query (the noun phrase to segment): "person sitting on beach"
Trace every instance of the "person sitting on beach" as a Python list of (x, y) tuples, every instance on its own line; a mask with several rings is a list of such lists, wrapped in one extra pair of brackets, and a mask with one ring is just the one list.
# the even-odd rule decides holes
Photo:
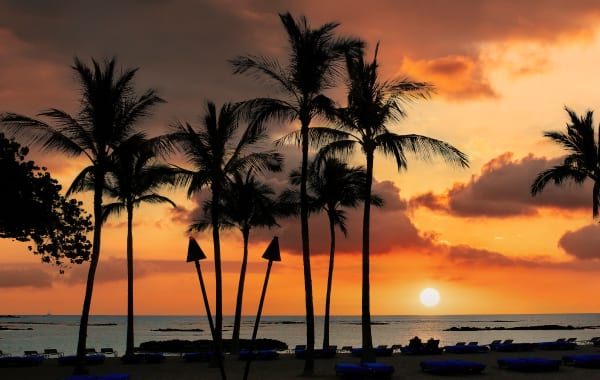
[(422, 347), (422, 343), (421, 339), (417, 336), (415, 336), (415, 337), (409, 340), (409, 346), (407, 347), (414, 349), (419, 349)]

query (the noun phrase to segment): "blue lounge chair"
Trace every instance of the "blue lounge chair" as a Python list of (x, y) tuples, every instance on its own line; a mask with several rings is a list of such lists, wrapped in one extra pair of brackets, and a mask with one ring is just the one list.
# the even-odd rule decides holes
[(478, 342), (471, 342), (468, 344), (462, 343), (464, 342), (460, 342), (455, 345), (445, 346), (444, 351), (451, 353), (484, 353), (489, 351), (491, 349), (485, 345), (479, 345)]
[(369, 369), (359, 364), (353, 363), (335, 363), (335, 369), (336, 375), (346, 379), (361, 379), (365, 377), (369, 376)]
[(562, 357), (563, 362), (565, 365), (569, 365), (577, 367), (590, 368), (596, 368), (596, 369), (600, 368), (600, 354), (576, 354), (572, 355), (566, 355)]
[[(87, 365), (96, 365), (103, 364), (105, 360), (105, 355), (101, 354), (87, 354), (84, 359), (84, 363)], [(58, 364), (64, 366), (71, 366), (77, 363), (77, 355), (67, 355), (58, 358)]]
[(391, 376), (394, 372), (394, 367), (390, 365), (382, 363), (365, 363), (361, 364), (349, 363), (337, 363), (335, 366), (336, 375), (346, 379), (362, 379), (367, 377), (374, 378), (386, 378)]
[(73, 375), (65, 379), (66, 380), (128, 380), (131, 378), (129, 374), (106, 374), (104, 375)]
[[(379, 345), (381, 346), (373, 347), (373, 351), (376, 357), (380, 357), (391, 356), (393, 352), (393, 349), (383, 345)], [(357, 357), (361, 357), (362, 355), (362, 348), (352, 348), (351, 352), (352, 356)]]
[(161, 353), (139, 353), (135, 354), (126, 354), (121, 357), (121, 361), (126, 364), (154, 363), (159, 363), (165, 360), (165, 356)]
[(544, 350), (573, 350), (577, 348), (577, 344), (575, 343), (575, 339), (566, 340), (562, 338), (555, 341), (547, 342), (540, 342), (535, 344), (536, 348)]
[(187, 362), (209, 362), (211, 358), (214, 354), (213, 352), (189, 352), (183, 354), (183, 359)]
[(513, 343), (512, 341), (506, 342), (495, 345), (494, 346), (493, 350), (503, 352), (515, 352), (530, 351), (536, 348), (537, 345), (534, 343)]
[(526, 358), (502, 358), (497, 360), (499, 367), (511, 370), (527, 372), (555, 371), (559, 370), (561, 364), (561, 360), (540, 358), (532, 357)]
[(481, 373), (486, 367), (486, 365), (478, 362), (461, 360), (430, 360), (426, 361), (420, 361), (421, 370), (430, 373), (443, 375), (458, 374), (472, 374)]
[(27, 367), (40, 365), (44, 359), (42, 355), (27, 355), (23, 356), (6, 356), (0, 357), (0, 367)]
[(394, 373), (395, 369), (393, 366), (387, 364), (371, 362), (372, 363), (363, 363), (362, 366), (368, 368), (370, 377), (379, 378), (385, 378), (389, 377)]

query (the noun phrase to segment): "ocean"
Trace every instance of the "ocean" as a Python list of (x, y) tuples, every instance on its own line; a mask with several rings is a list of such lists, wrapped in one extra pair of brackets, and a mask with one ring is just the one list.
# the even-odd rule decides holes
[[(419, 336), (423, 341), (432, 338), (440, 340), (440, 346), (451, 345), (461, 341), (476, 341), (484, 345), (498, 339), (512, 339), (516, 342), (540, 342), (573, 337), (582, 342), (600, 335), (600, 314), (503, 314), (498, 315), (388, 316), (372, 316), (373, 345), (407, 344), (410, 337)], [(73, 315), (23, 315), (19, 316), (0, 316), (0, 351), (14, 355), (22, 355), (26, 349), (41, 351), (47, 348), (55, 348), (66, 354), (74, 354), (76, 350), (79, 316)], [(135, 316), (135, 346), (145, 341), (178, 339), (185, 340), (211, 339), (207, 318), (203, 315), (191, 316)], [(92, 315), (90, 319), (87, 346), (99, 350), (103, 347), (110, 347), (121, 353), (125, 351), (126, 316)], [(287, 343), (289, 348), (305, 343), (305, 325), (303, 316), (262, 316), (257, 337), (276, 339)], [(332, 316), (330, 327), (330, 345), (357, 347), (361, 345), (361, 335), (360, 316)], [(511, 328), (542, 325), (573, 326), (568, 330), (505, 330)], [(255, 318), (249, 316), (242, 319), (241, 338), (251, 338)], [(320, 347), (322, 342), (323, 317), (316, 317), (316, 347)], [(231, 335), (233, 317), (224, 317), (224, 339)], [(479, 331), (468, 331), (464, 328), (484, 329)], [(458, 329), (448, 331), (454, 327)]]

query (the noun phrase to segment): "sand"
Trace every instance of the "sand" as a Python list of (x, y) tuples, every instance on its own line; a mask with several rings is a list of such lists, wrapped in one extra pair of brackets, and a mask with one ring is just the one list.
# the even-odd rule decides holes
[[(437, 360), (456, 359), (471, 360), (486, 364), (486, 368), (481, 375), (472, 375), (466, 377), (492, 380), (545, 379), (543, 380), (565, 379), (600, 378), (600, 369), (588, 369), (562, 365), (559, 371), (532, 373), (515, 372), (498, 367), (497, 358), (520, 357), (537, 357), (553, 359), (561, 359), (563, 355), (573, 354), (594, 353), (600, 354), (600, 348), (581, 345), (576, 350), (564, 351), (546, 351), (540, 350), (510, 353), (492, 352), (473, 354), (451, 354), (411, 356), (395, 353), (390, 357), (377, 358), (379, 362), (390, 364), (396, 368), (392, 379), (427, 379), (444, 378), (459, 379), (465, 376), (439, 376), (421, 371), (419, 364), (422, 360)], [(132, 380), (156, 380), (171, 379), (184, 380), (201, 379), (205, 380), (220, 379), (219, 368), (212, 368), (206, 363), (187, 363), (179, 356), (168, 356), (164, 362), (157, 364), (122, 364), (119, 358), (108, 357), (104, 364), (88, 367), (91, 374), (129, 373)], [(281, 354), (278, 360), (252, 362), (249, 379), (266, 380), (300, 379), (305, 361), (297, 359), (291, 354)], [(64, 380), (72, 374), (73, 368), (59, 366), (56, 359), (46, 359), (41, 365), (34, 367), (12, 368), (0, 368), (0, 380)], [(335, 363), (358, 363), (358, 359), (344, 353), (338, 353), (334, 359), (316, 359), (315, 364), (315, 379), (336, 379), (334, 368)], [(227, 356), (225, 362), (227, 378), (231, 380), (242, 379), (245, 363), (232, 356)]]

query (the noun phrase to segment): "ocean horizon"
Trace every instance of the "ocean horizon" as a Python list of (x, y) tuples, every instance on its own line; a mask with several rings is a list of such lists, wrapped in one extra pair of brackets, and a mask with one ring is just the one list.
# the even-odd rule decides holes
[[(600, 313), (579, 313), (575, 314), (484, 314), (462, 315), (386, 315), (372, 316), (373, 345), (407, 345), (410, 338), (417, 336), (424, 340), (432, 338), (440, 340), (440, 346), (451, 345), (461, 341), (476, 341), (482, 344), (488, 344), (494, 340), (512, 339), (516, 342), (533, 342), (553, 341), (559, 338), (576, 338), (578, 342), (588, 341), (593, 337), (600, 336)], [(80, 315), (1, 315), (0, 320), (0, 351), (14, 355), (21, 355), (27, 350), (42, 351), (47, 348), (54, 348), (65, 354), (75, 354)], [(207, 317), (203, 315), (135, 315), (135, 345), (150, 341), (211, 339)], [(90, 315), (87, 346), (99, 350), (103, 347), (111, 347), (121, 354), (125, 350), (126, 315)], [(280, 340), (292, 348), (299, 344), (305, 344), (305, 316), (270, 316), (262, 316), (257, 337)], [(361, 346), (360, 315), (332, 316), (330, 323), (330, 344), (339, 346)], [(241, 338), (251, 338), (255, 316), (243, 316), (241, 327)], [(321, 347), (323, 336), (323, 316), (315, 316), (316, 347)], [(230, 338), (232, 329), (233, 316), (224, 316), (223, 337)], [(529, 329), (533, 326), (560, 326), (555, 329)]]

